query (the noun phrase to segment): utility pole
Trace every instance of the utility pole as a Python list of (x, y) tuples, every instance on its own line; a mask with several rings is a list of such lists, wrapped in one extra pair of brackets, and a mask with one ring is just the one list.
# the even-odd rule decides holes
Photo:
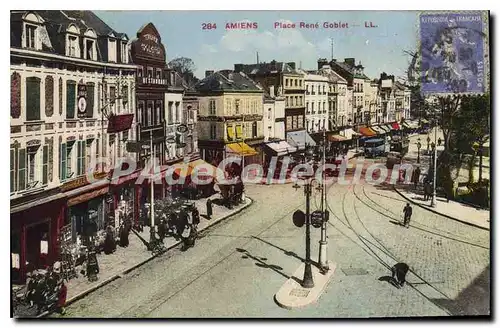
[(150, 132), (150, 151), (151, 155), (150, 158), (152, 162), (152, 166), (153, 172), (150, 179), (151, 195), (150, 207), (151, 217), (150, 238), (150, 244), (152, 247), (155, 241), (155, 237), (154, 208), (154, 179), (153, 177), (155, 173), (155, 157), (153, 141), (153, 134), (151, 129)]
[(323, 220), (321, 228), (321, 239), (319, 242), (319, 264), (320, 268), (324, 271), (328, 271), (329, 270), (327, 258), (327, 224), (325, 211), (326, 203), (326, 197), (325, 174), (325, 167), (326, 145), (326, 131), (327, 130), (323, 129), (323, 145), (322, 168), (321, 195), (321, 208), (322, 216)]
[(434, 145), (434, 160), (433, 167), (434, 165), (433, 180), (433, 192), (431, 200), (431, 207), (436, 207), (436, 189), (437, 169), (437, 123), (435, 120), (435, 133), (434, 140), (435, 138)]
[(331, 44), (331, 61), (333, 61), (334, 57), (333, 59), (334, 55), (333, 53), (334, 51), (334, 42), (333, 38), (330, 38)]

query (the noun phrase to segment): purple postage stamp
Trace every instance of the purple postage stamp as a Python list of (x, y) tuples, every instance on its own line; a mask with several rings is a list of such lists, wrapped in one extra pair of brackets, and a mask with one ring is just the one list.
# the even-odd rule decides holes
[(422, 61), (421, 66), (422, 87), (421, 91), (425, 94), (460, 93), (483, 93), (485, 89), (485, 64), (484, 60), (485, 52), (485, 44), (487, 36), (483, 31), (485, 22), (481, 12), (461, 12), (444, 13), (422, 13), (419, 20)]

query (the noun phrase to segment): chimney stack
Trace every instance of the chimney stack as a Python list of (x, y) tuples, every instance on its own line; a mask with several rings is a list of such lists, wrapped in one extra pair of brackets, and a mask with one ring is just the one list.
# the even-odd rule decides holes
[(205, 78), (210, 76), (210, 75), (214, 74), (214, 71), (212, 70), (206, 70), (205, 73)]
[(234, 64), (234, 71), (238, 73), (243, 71), (244, 64)]
[(318, 66), (318, 69), (320, 69), (326, 65), (328, 65), (328, 62), (326, 58), (320, 58), (320, 60), (319, 58), (317, 62)]
[(355, 58), (346, 58), (345, 57), (344, 62), (347, 64), (351, 67), (354, 67), (355, 65)]

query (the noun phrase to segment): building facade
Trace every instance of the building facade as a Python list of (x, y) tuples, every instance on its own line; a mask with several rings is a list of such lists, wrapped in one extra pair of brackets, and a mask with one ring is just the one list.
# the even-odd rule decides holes
[(282, 96), (277, 96), (275, 93), (274, 86), (271, 86), (269, 94), (265, 93), (264, 98), (263, 107), (264, 105), (263, 115), (264, 137), (265, 141), (280, 140), (286, 140), (285, 125), (285, 98)]
[(355, 58), (345, 58), (343, 62), (338, 61), (334, 59), (329, 62), (325, 59), (318, 59), (318, 69), (328, 64), (333, 70), (345, 79), (348, 83), (348, 87), (350, 87), (352, 91), (352, 112), (350, 116), (352, 124), (358, 125), (363, 124), (366, 120), (365, 115), (370, 112), (365, 107), (365, 80), (369, 78), (364, 73), (364, 68), (360, 62), (357, 66), (355, 63)]
[(303, 73), (305, 78), (305, 83), (306, 125), (306, 129), (308, 133), (317, 133), (324, 130), (328, 130), (329, 126), (328, 121), (330, 116), (329, 99), (328, 95), (329, 91), (329, 85), (327, 77), (309, 72), (298, 70)]
[(214, 72), (207, 70), (205, 78), (197, 83), (195, 87), (198, 94), (199, 103), (198, 122), (198, 145), (202, 159), (215, 166), (219, 165), (221, 161), (230, 156), (238, 156), (242, 158), (242, 164), (262, 163), (262, 153), (248, 144), (259, 146), (264, 142), (263, 109), (263, 90), (255, 82), (242, 72), (235, 72), (228, 70)]
[[(58, 257), (61, 243), (76, 242), (87, 235), (88, 227), (105, 228), (118, 200), (110, 191), (107, 171), (113, 168), (118, 162), (118, 158), (127, 155), (124, 139), (134, 138), (134, 132), (129, 129), (135, 106), (135, 67), (129, 63), (127, 35), (114, 31), (90, 11), (11, 11), (11, 45), (10, 52), (11, 96), (11, 178), (10, 193), (11, 203), (12, 277), (14, 282), (21, 282), (26, 278), (26, 271), (52, 263)], [(97, 182), (91, 184), (86, 177), (90, 170)], [(96, 165), (96, 161), (105, 159), (111, 165)], [(115, 124), (124, 118), (128, 122), (120, 128)], [(42, 241), (48, 243), (48, 250), (41, 246)]]
[(333, 130), (342, 127), (347, 126), (349, 117), (348, 118), (348, 113), (352, 113), (348, 106), (351, 101), (352, 103), (352, 95), (349, 97), (348, 90), (347, 81), (334, 71), (333, 71), (329, 65), (325, 65), (317, 71), (317, 74), (324, 76), (328, 79), (328, 104), (329, 126), (328, 130)]

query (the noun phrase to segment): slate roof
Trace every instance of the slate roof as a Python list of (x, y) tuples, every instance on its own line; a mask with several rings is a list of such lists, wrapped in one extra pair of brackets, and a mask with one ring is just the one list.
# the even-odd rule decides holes
[[(116, 39), (121, 39), (125, 36), (128, 40), (128, 36), (124, 33), (120, 33), (116, 31), (99, 18), (96, 14), (91, 11), (85, 11), (69, 10), (65, 11), (59, 10), (20, 10), (18, 11), (11, 11), (11, 47), (21, 47), (22, 33), (22, 17), (29, 12), (39, 15), (45, 21), (41, 27), (42, 34), (46, 35), (46, 39), (43, 43), (42, 51), (65, 55), (65, 32), (70, 25), (73, 24), (80, 29), (80, 33), (82, 37), (89, 27), (94, 30), (97, 35), (98, 40), (97, 45), (97, 61), (107, 61), (107, 53), (102, 49), (105, 41), (110, 34), (114, 34)], [(82, 39), (79, 47), (83, 50), (82, 43)]]
[(341, 62), (337, 61), (333, 63), (335, 64), (342, 69), (351, 75), (356, 78), (366, 79), (370, 79), (363, 73), (364, 74), (356, 74), (354, 69), (357, 66), (353, 67), (344, 62)]
[(318, 70), (315, 74), (318, 74), (324, 76), (328, 78), (330, 82), (337, 83), (347, 84), (348, 82), (341, 76), (328, 66), (329, 67), (325, 67)]
[(196, 90), (201, 92), (220, 91), (226, 91), (239, 92), (244, 91), (263, 92), (262, 88), (257, 85), (253, 80), (248, 77), (245, 73), (241, 72), (237, 73), (233, 71), (229, 70), (222, 70), (216, 72), (212, 74), (200, 81), (195, 85)]

